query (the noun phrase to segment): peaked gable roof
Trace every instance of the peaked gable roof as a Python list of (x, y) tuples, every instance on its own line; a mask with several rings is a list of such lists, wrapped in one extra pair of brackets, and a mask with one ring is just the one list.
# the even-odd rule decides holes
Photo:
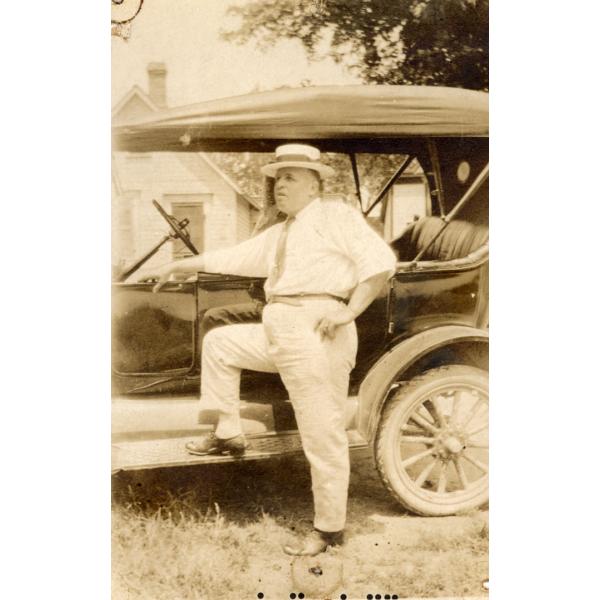
[(141, 101), (150, 111), (155, 112), (159, 110), (159, 108), (151, 99), (149, 95), (145, 92), (136, 84), (135, 84), (112, 109), (111, 114), (115, 121), (119, 114), (134, 98), (136, 98)]

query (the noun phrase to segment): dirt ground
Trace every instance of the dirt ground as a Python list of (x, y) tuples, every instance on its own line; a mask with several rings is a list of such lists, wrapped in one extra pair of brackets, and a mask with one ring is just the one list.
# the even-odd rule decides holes
[(486, 511), (474, 511), (464, 515), (440, 518), (419, 518), (401, 509), (381, 484), (369, 450), (353, 451), (346, 545), (315, 558), (292, 559), (283, 553), (280, 546), (295, 535), (311, 529), (312, 503), (308, 465), (302, 456), (263, 461), (117, 474), (113, 479), (113, 599), (201, 599), (258, 598), (261, 592), (264, 599), (303, 598), (369, 598), (439, 597), (485, 596), (482, 582), (488, 578), (488, 523)]

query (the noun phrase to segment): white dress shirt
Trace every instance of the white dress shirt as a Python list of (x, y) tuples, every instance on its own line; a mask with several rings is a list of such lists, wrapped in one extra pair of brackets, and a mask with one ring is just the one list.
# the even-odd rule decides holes
[(255, 277), (266, 277), (265, 292), (268, 298), (275, 295), (330, 294), (347, 299), (358, 284), (375, 275), (386, 272), (390, 278), (395, 271), (396, 257), (384, 240), (370, 227), (357, 209), (338, 201), (324, 201), (316, 199), (298, 213), (289, 227), (286, 243), (285, 265), (281, 274), (277, 277), (275, 266), (275, 252), (284, 224), (280, 223), (273, 225), (256, 236), (230, 248), (208, 252), (203, 255), (205, 270), (209, 272)]

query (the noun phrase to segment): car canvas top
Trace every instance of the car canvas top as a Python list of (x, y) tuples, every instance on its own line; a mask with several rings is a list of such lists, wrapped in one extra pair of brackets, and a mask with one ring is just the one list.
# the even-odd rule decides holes
[(252, 149), (269, 152), (283, 140), (293, 139), (314, 142), (325, 151), (347, 151), (349, 140), (362, 141), (358, 148), (366, 147), (370, 141), (403, 137), (488, 137), (488, 93), (454, 88), (422, 86), (356, 86), (322, 86), (279, 90), (242, 95), (163, 110), (152, 117), (114, 127), (114, 149), (125, 151), (207, 151)]

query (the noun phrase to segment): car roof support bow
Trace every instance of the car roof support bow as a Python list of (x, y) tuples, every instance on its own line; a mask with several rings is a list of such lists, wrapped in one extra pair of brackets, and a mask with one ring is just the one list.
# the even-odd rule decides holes
[(439, 157), (435, 140), (429, 139), (427, 141), (430, 159), (433, 169), (433, 173), (435, 184), (435, 188), (430, 193), (435, 196), (439, 205), (440, 213), (443, 217), (445, 214), (445, 202), (443, 185), (442, 181)]
[(389, 190), (396, 181), (404, 172), (407, 169), (414, 157), (410, 154), (405, 157), (403, 161), (395, 172), (388, 180), (384, 185), (371, 205), (364, 213), (366, 217), (372, 210), (381, 200), (388, 192)]
[(356, 155), (354, 152), (349, 155), (351, 163), (354, 180), (356, 191), (357, 196), (362, 212), (363, 210), (363, 205), (360, 187), (360, 182), (357, 164)]

